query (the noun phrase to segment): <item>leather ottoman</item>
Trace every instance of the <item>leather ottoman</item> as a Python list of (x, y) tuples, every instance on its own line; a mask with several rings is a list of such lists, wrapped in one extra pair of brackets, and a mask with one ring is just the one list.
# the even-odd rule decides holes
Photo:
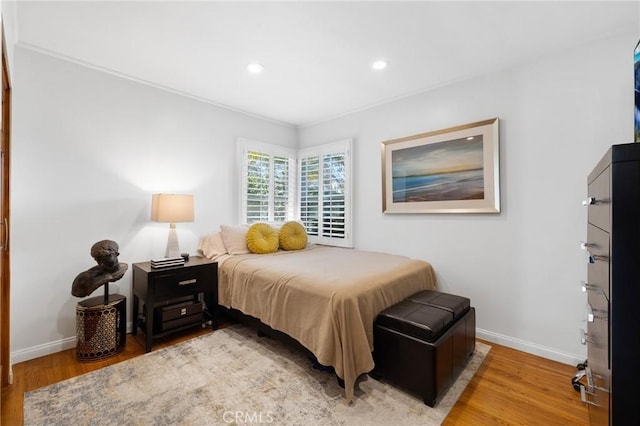
[(374, 324), (374, 356), (375, 366), (372, 376), (381, 377), (409, 391), (421, 396), (425, 404), (433, 407), (464, 368), (475, 348), (475, 309), (470, 307), (470, 299), (450, 294), (433, 291), (422, 291), (383, 311), (378, 315)]

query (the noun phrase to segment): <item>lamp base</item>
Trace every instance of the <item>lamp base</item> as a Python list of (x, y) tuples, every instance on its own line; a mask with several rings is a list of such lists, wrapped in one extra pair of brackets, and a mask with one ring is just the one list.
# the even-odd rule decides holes
[(170, 227), (165, 255), (165, 259), (166, 258), (180, 257), (181, 253), (180, 252), (177, 235), (175, 224), (171, 223)]

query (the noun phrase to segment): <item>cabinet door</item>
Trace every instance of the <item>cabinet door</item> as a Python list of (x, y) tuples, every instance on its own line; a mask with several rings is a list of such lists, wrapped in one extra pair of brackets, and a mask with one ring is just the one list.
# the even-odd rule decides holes
[(587, 325), (588, 383), (589, 416), (592, 425), (608, 425), (610, 405), (610, 360), (609, 347), (610, 343), (609, 328), (610, 239), (610, 234), (595, 226), (590, 223), (587, 230), (588, 256), (588, 283), (590, 284), (587, 299), (590, 310)]
[(2, 157), (0, 163), (0, 226), (2, 230), (0, 234), (0, 241), (2, 245), (0, 252), (0, 385), (5, 386), (9, 384), (10, 363), (10, 326), (9, 322), (10, 316), (10, 283), (9, 264), (10, 254), (9, 227), (10, 211), (9, 207), (10, 153), (11, 125), (11, 89), (8, 74), (8, 70), (6, 58), (6, 48), (3, 41), (2, 46), (2, 104), (1, 145)]
[(607, 300), (611, 299), (609, 295), (610, 291), (609, 285), (610, 279), (610, 237), (609, 233), (589, 223), (587, 231), (587, 260), (588, 264), (587, 271), (588, 280), (589, 284), (600, 287), (589, 292), (591, 294), (599, 292), (603, 292)]
[(588, 222), (606, 231), (610, 231), (611, 224), (610, 219), (610, 188), (611, 168), (608, 167), (595, 179), (588, 184), (588, 196), (594, 199), (593, 204), (588, 204)]

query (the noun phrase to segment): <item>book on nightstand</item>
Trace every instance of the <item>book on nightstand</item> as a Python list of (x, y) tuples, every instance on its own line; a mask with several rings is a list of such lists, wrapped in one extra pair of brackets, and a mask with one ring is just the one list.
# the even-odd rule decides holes
[(183, 257), (178, 256), (176, 257), (163, 258), (155, 259), (151, 259), (150, 262), (151, 268), (159, 268), (175, 266), (183, 266), (185, 262)]

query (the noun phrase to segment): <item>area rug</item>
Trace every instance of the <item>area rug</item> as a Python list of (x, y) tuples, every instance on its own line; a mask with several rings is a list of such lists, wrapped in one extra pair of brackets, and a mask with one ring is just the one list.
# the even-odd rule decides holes
[(77, 377), (26, 393), (24, 399), (24, 425), (212, 425), (265, 423), (279, 425), (438, 425), (442, 422), (490, 350), (490, 346), (477, 343), (475, 352), (468, 365), (435, 408), (427, 407), (419, 397), (405, 393), (385, 382), (366, 377), (358, 383), (354, 400), (348, 404), (333, 374), (312, 368), (310, 362), (302, 352), (276, 340), (257, 336), (255, 331), (241, 325), (236, 325), (162, 349)]

